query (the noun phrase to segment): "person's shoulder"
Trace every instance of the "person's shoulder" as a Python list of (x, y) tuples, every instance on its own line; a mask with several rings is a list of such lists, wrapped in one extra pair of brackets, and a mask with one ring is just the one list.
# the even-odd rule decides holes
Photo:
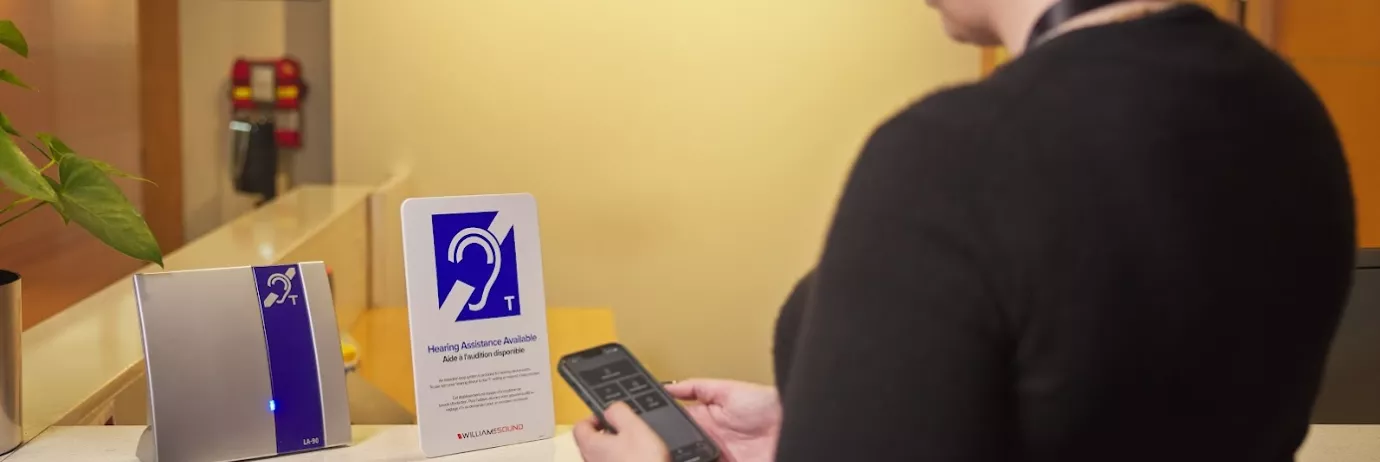
[(949, 86), (931, 93), (911, 103), (892, 117), (884, 126), (892, 126), (925, 129), (941, 128), (967, 131), (984, 129), (996, 122), (997, 117), (1008, 107), (1013, 97), (1012, 90), (985, 80)]
[(874, 131), (854, 165), (851, 178), (855, 184), (871, 185), (861, 188), (867, 190), (886, 190), (889, 200), (917, 200), (932, 195), (921, 191), (965, 190), (986, 183), (983, 173), (1002, 163), (999, 158), (1009, 152), (993, 141), (1015, 136), (1013, 125), (1000, 123), (1009, 101), (1002, 94), (979, 82), (954, 86), (934, 92), (910, 104), (890, 117)]
[(951, 86), (931, 93), (907, 105), (880, 125), (873, 134), (863, 156), (879, 156), (900, 155), (911, 161), (916, 161), (972, 158), (990, 149), (985, 147), (987, 141), (1007, 135), (1017, 127), (1001, 122), (1014, 109), (1015, 98), (1009, 89), (981, 81)]

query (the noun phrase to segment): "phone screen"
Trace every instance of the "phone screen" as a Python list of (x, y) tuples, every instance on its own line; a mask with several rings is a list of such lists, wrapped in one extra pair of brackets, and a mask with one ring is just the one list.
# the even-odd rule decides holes
[(718, 451), (710, 441), (660, 385), (625, 348), (617, 345), (607, 345), (565, 357), (561, 362), (561, 372), (565, 378), (590, 405), (601, 410), (618, 401), (623, 401), (643, 418), (661, 437), (677, 462), (707, 462), (716, 458)]

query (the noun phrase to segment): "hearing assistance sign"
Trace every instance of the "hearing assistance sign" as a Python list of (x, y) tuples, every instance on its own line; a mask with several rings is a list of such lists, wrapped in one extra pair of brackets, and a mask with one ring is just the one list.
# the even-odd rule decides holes
[(418, 423), (422, 450), (428, 458), (548, 438), (554, 434), (554, 421), (541, 254), (535, 200), (528, 194), (408, 199), (402, 206), (402, 225)]

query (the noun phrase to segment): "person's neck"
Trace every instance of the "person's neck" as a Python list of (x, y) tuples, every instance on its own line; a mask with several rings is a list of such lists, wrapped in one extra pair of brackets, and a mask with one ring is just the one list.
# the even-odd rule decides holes
[[(1025, 51), (1035, 25), (1046, 12), (1060, 0), (1033, 0), (1017, 3), (1004, 9), (996, 20), (996, 26), (999, 38), (1010, 55), (1015, 56)], [(1139, 12), (1156, 11), (1170, 7), (1175, 3), (1171, 0), (1125, 0), (1077, 16), (1049, 32), (1045, 39), (1074, 30), (1109, 23)]]

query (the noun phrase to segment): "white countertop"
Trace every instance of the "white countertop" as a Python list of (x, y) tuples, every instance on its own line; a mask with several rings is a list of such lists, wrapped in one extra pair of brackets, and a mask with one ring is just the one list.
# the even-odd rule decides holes
[[(427, 460), (420, 451), (416, 427), (411, 425), (393, 426), (354, 426), (352, 446), (268, 459), (273, 461), (300, 462), (399, 462), (410, 461), (463, 462), (578, 462), (582, 460), (566, 427), (559, 428), (553, 439)], [(143, 430), (142, 426), (89, 426), (85, 427), (53, 427), (6, 458), (0, 455), (0, 462), (138, 462), (135, 453), (138, 439)], [(1380, 425), (1357, 426), (1347, 425), (1315, 425), (1298, 456), (1297, 462), (1380, 462)]]
[(1380, 462), (1380, 425), (1313, 425), (1303, 446), (1298, 453), (1297, 462)]
[[(581, 458), (567, 428), (558, 428), (557, 435), (551, 439), (426, 460), (419, 447), (417, 429), (411, 425), (394, 426), (354, 426), (352, 446), (297, 454), (269, 459), (275, 462), (372, 462), (379, 461), (398, 462), (411, 461), (448, 462), (582, 462)], [(138, 440), (144, 426), (74, 426), (70, 427), (53, 427), (6, 458), (0, 455), (0, 462), (139, 462), (135, 454)]]
[[(87, 412), (139, 377), (143, 367), (142, 340), (131, 282), (125, 281), (106, 288), (23, 333), (22, 342), (22, 404), (24, 436), (27, 440), (70, 415)], [(185, 246), (165, 258), (167, 270), (270, 264), (278, 262), (319, 230), (368, 198), (371, 188), (343, 186), (306, 186), (292, 191), (266, 206), (243, 216)], [(139, 271), (160, 271), (155, 265)]]

